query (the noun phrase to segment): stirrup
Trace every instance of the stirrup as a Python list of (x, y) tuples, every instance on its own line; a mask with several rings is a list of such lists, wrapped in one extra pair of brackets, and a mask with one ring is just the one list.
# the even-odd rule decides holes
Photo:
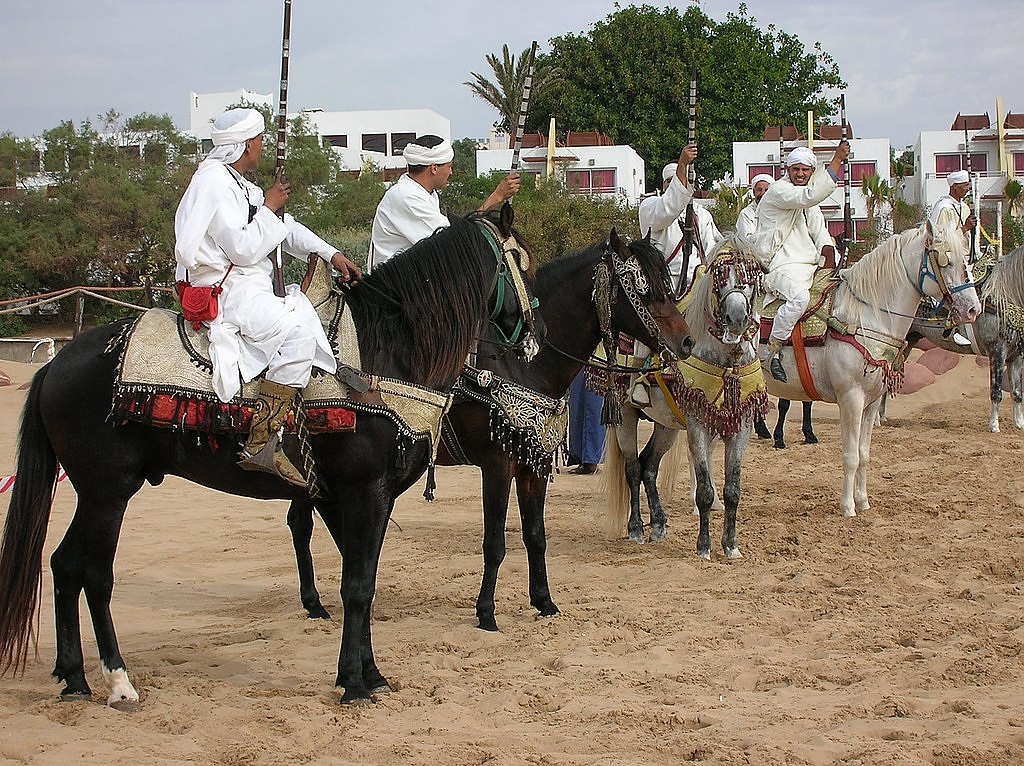
[(279, 436), (275, 432), (261, 450), (253, 455), (244, 450), (240, 454), (240, 459), (236, 464), (244, 470), (258, 471), (270, 474), (296, 486), (307, 487), (308, 482), (283, 451), (279, 443)]
[(960, 346), (971, 346), (971, 341), (957, 330), (954, 330), (951, 335), (951, 338), (954, 343)]
[(781, 352), (777, 352), (771, 356), (769, 364), (769, 369), (774, 379), (783, 383), (789, 382), (788, 381), (787, 375), (781, 361)]

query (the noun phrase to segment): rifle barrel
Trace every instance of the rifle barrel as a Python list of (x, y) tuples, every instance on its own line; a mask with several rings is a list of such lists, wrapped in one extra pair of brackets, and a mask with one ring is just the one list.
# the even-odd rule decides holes
[[(282, 44), (281, 74), (276, 155), (275, 181), (283, 177), (285, 158), (287, 127), (287, 96), (290, 52), (290, 32), (292, 0), (284, 0), (284, 12)], [(282, 248), (279, 244), (272, 258), (273, 268), (272, 278), (274, 294), (278, 297), (285, 297)], [(283, 219), (283, 210), (279, 213)]]
[(510, 172), (515, 172), (519, 163), (522, 141), (525, 131), (525, 123), (527, 118), (534, 74), (535, 60), (538, 45), (537, 41), (532, 41), (526, 75), (524, 79), (520, 110), (517, 124)]

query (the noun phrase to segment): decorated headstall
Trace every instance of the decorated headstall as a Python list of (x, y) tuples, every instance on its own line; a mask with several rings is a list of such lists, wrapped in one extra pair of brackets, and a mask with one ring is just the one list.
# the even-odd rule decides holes
[(651, 297), (652, 287), (637, 257), (630, 252), (624, 259), (620, 253), (622, 242), (613, 228), (595, 269), (593, 285), (593, 301), (597, 311), (603, 345), (608, 363), (604, 406), (602, 410), (602, 423), (606, 425), (617, 425), (621, 423), (621, 414), (614, 382), (615, 374), (620, 371), (614, 364), (618, 346), (618, 332), (612, 325), (612, 309), (618, 299), (620, 290), (650, 335), (656, 339), (661, 357), (666, 363), (674, 360), (674, 355), (661, 341), (661, 332), (656, 320), (647, 305)]
[(974, 285), (967, 273), (965, 259), (960, 259), (963, 263), (965, 279), (963, 284), (950, 288), (941, 270), (952, 265), (956, 256), (950, 236), (935, 236), (930, 222), (927, 226), (925, 246), (923, 251), (919, 268), (917, 287), (918, 291), (923, 297), (928, 297), (924, 288), (926, 279), (930, 279), (936, 283), (942, 296), (942, 303), (948, 305), (950, 311), (953, 311), (953, 295), (958, 292), (971, 289)]
[[(755, 298), (764, 294), (764, 269), (754, 255), (741, 252), (727, 243), (718, 249), (712, 261), (708, 266), (707, 277), (710, 281), (710, 314), (708, 321), (711, 331), (721, 339), (727, 329), (724, 314), (724, 306), (729, 296), (734, 293), (740, 293), (748, 306), (748, 315), (752, 318), (741, 339), (750, 340), (759, 329), (757, 314), (753, 309)], [(753, 294), (748, 297), (745, 291), (748, 287)]]
[[(515, 349), (517, 353), (529, 361), (539, 352), (537, 335), (535, 311), (539, 308), (539, 301), (529, 293), (523, 275), (530, 271), (531, 259), (528, 251), (511, 232), (507, 237), (493, 222), (479, 217), (478, 222), (496, 257), (497, 267), (492, 294), (494, 298), (494, 307), (490, 316), (490, 323), (504, 344)], [(520, 307), (520, 317), (514, 329), (508, 334), (497, 322), (508, 290), (515, 295)]]

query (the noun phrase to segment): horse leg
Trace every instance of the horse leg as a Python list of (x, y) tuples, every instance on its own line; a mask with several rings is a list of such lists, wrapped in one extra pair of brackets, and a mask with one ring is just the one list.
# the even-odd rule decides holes
[(559, 610), (552, 600), (548, 582), (546, 564), (546, 537), (544, 515), (547, 481), (531, 470), (527, 470), (516, 477), (516, 483), (522, 528), (522, 536), (528, 559), (530, 604), (537, 609), (541, 616), (552, 616), (558, 614)]
[(701, 424), (690, 417), (687, 428), (687, 436), (691, 462), (696, 478), (696, 500), (699, 512), (699, 529), (696, 548), (697, 556), (707, 561), (711, 561), (710, 527), (714, 490), (709, 464), (711, 441), (709, 434)]
[(110, 610), (110, 603), (114, 582), (113, 565), (120, 529), (128, 500), (99, 499), (87, 488), (77, 488), (79, 499), (74, 518), (62, 541), (51, 556), (51, 569), (53, 574), (57, 644), (57, 657), (53, 675), (66, 684), (60, 695), (64, 698), (90, 696), (91, 692), (85, 677), (80, 624), (79, 599), (84, 590), (97, 642), (103, 676), (109, 691), (107, 705), (118, 706), (138, 702), (139, 696), (129, 679), (123, 658), (120, 654)]
[(387, 524), (394, 503), (383, 480), (357, 489), (352, 484), (340, 489), (345, 501), (320, 507), (321, 518), (342, 554), (341, 597), (344, 615), (336, 686), (345, 689), (340, 701), (344, 704), (360, 704), (372, 702), (371, 694), (389, 692), (392, 688), (376, 666), (372, 649), (370, 613), (375, 590), (376, 574)]
[(667, 519), (657, 486), (657, 478), (662, 458), (671, 448), (679, 434), (677, 430), (668, 428), (656, 423), (651, 437), (639, 456), (640, 476), (646, 492), (650, 514), (650, 542), (660, 542), (667, 539)]
[(1010, 379), (1013, 405), (1014, 426), (1020, 430), (1024, 430), (1024, 382), (1024, 357), (1014, 349), (1007, 356), (1007, 373)]
[(859, 512), (864, 512), (870, 509), (867, 486), (867, 479), (870, 460), (870, 448), (873, 429), (881, 402), (880, 397), (866, 406), (862, 419), (859, 446), (859, 461), (854, 492), (855, 509)]
[(990, 377), (990, 394), (991, 406), (989, 424), (989, 430), (993, 433), (1000, 433), (999, 410), (1003, 396), (1002, 385), (1003, 377), (1006, 366), (1006, 345), (1002, 340), (998, 340), (989, 347)]
[(742, 460), (750, 437), (750, 429), (744, 428), (738, 434), (725, 440), (725, 478), (724, 495), (725, 505), (722, 544), (723, 551), (727, 558), (731, 560), (742, 558), (737, 542), (736, 527), (737, 515), (740, 498), (740, 487)]
[(855, 386), (838, 397), (841, 430), (843, 477), (843, 485), (840, 497), (840, 509), (844, 517), (851, 517), (856, 515), (854, 496), (854, 488), (860, 461), (862, 425), (864, 410), (864, 392), (859, 386)]
[(754, 429), (758, 438), (766, 440), (772, 439), (772, 434), (768, 431), (765, 419), (762, 417), (758, 417), (754, 423)]
[(813, 403), (810, 401), (806, 401), (802, 403), (803, 405), (803, 411), (802, 432), (805, 438), (805, 444), (817, 444), (819, 440), (814, 433), (812, 424), (811, 413)]
[(309, 499), (295, 499), (290, 504), (287, 516), (287, 523), (291, 532), (299, 579), (301, 603), (306, 610), (309, 619), (330, 619), (330, 614), (323, 606), (315, 582), (315, 576), (310, 544), (314, 525), (313, 513), (315, 504)]
[(777, 423), (773, 435), (775, 449), (786, 449), (787, 446), (784, 440), (784, 435), (785, 421), (791, 405), (791, 400), (779, 398), (778, 403), (778, 411), (779, 413)]
[(497, 631), (494, 598), (498, 573), (506, 553), (505, 533), (512, 472), (509, 459), (502, 454), (500, 461), (493, 461), (482, 470), (483, 527), (483, 550), (484, 568), (481, 586), (476, 604), (478, 627), (484, 630)]
[[(697, 482), (695, 470), (691, 462), (690, 464), (688, 459), (689, 466), (691, 491), (690, 496), (693, 516), (699, 516), (699, 509), (697, 503)], [(714, 494), (712, 504), (712, 511), (724, 511), (725, 506), (717, 494), (717, 490), (713, 480), (711, 487)], [(709, 459), (709, 472), (713, 475), (713, 468), (710, 456)], [(687, 456), (690, 454), (687, 449)]]

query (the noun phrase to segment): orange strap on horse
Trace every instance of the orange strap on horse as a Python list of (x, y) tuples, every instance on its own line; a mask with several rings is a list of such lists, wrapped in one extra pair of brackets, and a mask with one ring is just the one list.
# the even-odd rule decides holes
[(667, 405), (679, 424), (684, 428), (686, 424), (686, 419), (668, 388), (660, 371), (655, 370), (652, 374), (662, 393)]
[(801, 324), (799, 321), (792, 331), (791, 338), (796, 366), (801, 383), (806, 393), (815, 401), (821, 401), (822, 397), (817, 391), (814, 385), (813, 378), (808, 362), (802, 334)]

